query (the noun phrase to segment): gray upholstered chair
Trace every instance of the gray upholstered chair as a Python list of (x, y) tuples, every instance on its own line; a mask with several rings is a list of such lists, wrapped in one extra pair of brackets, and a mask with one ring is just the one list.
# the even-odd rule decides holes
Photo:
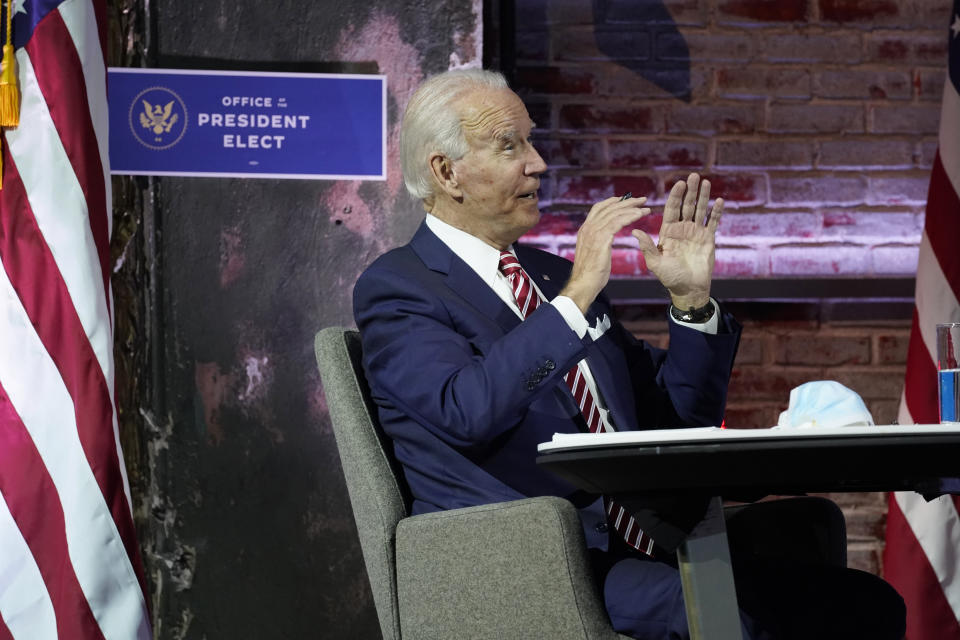
[(518, 639), (581, 639), (628, 640), (613, 631), (593, 581), (580, 523), (573, 505), (559, 498), (544, 497), (407, 517), (410, 501), (390, 443), (380, 429), (361, 365), (361, 344), (357, 331), (332, 326), (317, 333), (315, 344), (316, 354), (375, 604), (384, 638), (445, 640), (477, 638)]

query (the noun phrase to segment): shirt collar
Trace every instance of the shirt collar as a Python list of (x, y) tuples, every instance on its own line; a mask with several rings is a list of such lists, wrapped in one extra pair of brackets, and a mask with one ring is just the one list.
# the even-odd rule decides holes
[[(478, 238), (445, 222), (433, 215), (428, 213), (425, 220), (427, 227), (449, 248), (479, 275), (482, 280), (492, 287), (498, 276), (499, 270), (500, 251)], [(515, 255), (512, 245), (507, 250)]]

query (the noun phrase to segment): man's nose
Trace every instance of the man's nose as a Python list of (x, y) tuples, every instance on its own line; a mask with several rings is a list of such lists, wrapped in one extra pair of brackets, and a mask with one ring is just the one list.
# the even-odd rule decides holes
[(547, 171), (547, 165), (536, 149), (531, 145), (529, 148), (529, 156), (526, 165), (526, 175), (537, 175)]

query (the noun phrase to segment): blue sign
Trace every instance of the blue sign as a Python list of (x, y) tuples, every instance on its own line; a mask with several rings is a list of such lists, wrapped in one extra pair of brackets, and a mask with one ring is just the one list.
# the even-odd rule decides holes
[(148, 175), (385, 180), (386, 174), (386, 76), (110, 68), (108, 74), (110, 121), (110, 173), (129, 175)]

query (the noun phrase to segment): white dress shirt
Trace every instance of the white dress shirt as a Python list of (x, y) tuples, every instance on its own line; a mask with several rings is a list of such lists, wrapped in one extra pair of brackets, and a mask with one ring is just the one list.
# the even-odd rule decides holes
[[(439, 219), (431, 214), (426, 214), (426, 225), (437, 237), (472, 269), (522, 320), (523, 316), (508, 280), (499, 269), (500, 251), (478, 238)], [(555, 307), (573, 331), (581, 338), (590, 330), (597, 338), (603, 329), (598, 318), (597, 327), (589, 327), (586, 319), (573, 300), (565, 296), (557, 296), (548, 302)], [(606, 431), (615, 431), (614, 427), (586, 360), (578, 362), (581, 373), (595, 399)], [(667, 314), (671, 321), (711, 334), (717, 334), (719, 310), (711, 297), (716, 312), (708, 322), (700, 324), (685, 323), (677, 321)], [(541, 302), (547, 301), (531, 276), (531, 281)], [(515, 255), (512, 245), (507, 250)]]

